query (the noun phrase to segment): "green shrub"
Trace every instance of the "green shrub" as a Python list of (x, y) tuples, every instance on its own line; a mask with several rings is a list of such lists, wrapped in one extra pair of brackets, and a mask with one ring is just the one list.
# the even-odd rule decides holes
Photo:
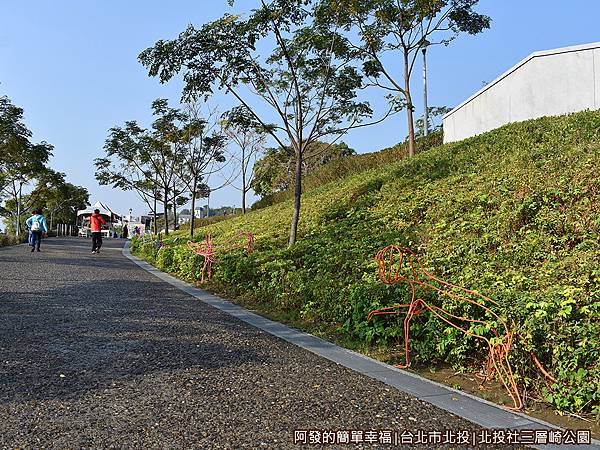
[(143, 242), (142, 239), (141, 239), (137, 237), (133, 237), (130, 242), (130, 251), (135, 254), (139, 253), (141, 246)]
[(0, 247), (1, 247), (20, 244), (20, 243), (24, 242), (24, 239), (11, 234), (0, 234)]
[(204, 263), (204, 257), (200, 256), (193, 252), (185, 245), (182, 245), (174, 247), (173, 262), (173, 269), (179, 277), (188, 281), (195, 281), (200, 280), (202, 267)]
[(174, 248), (165, 246), (158, 249), (156, 256), (156, 266), (162, 270), (168, 272), (172, 272), (173, 270)]
[(140, 241), (139, 247), (136, 247), (136, 252), (144, 259), (151, 264), (155, 264), (158, 254), (158, 248), (156, 243), (152, 241), (145, 241), (147, 242)]

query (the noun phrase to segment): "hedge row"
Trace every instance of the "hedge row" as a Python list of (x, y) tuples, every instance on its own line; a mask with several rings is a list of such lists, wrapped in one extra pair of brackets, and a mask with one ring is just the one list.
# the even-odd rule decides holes
[(0, 247), (8, 246), (12, 245), (16, 245), (22, 242), (22, 239), (20, 239), (14, 235), (10, 234), (0, 234)]

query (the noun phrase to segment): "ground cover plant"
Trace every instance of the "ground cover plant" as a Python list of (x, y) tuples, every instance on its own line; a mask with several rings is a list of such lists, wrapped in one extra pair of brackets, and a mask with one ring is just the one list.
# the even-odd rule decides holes
[(0, 233), (0, 247), (20, 244), (22, 240), (17, 237), (11, 234), (4, 234)]
[[(353, 340), (374, 345), (391, 345), (402, 341), (402, 316), (377, 317), (371, 322), (366, 319), (370, 310), (405, 301), (409, 295), (405, 285), (386, 286), (376, 280), (375, 253), (390, 243), (409, 247), (418, 254), (426, 269), (444, 280), (482, 293), (499, 303), (498, 314), (514, 327), (516, 333), (510, 360), (520, 386), (541, 394), (559, 410), (600, 416), (600, 176), (600, 112), (586, 112), (513, 124), (461, 142), (434, 147), (411, 158), (374, 166), (365, 170), (351, 170), (349, 175), (307, 191), (302, 200), (303, 219), (297, 244), (287, 247), (288, 221), (293, 205), (289, 199), (197, 230), (197, 241), (209, 232), (218, 245), (243, 230), (255, 233), (255, 252), (248, 256), (240, 250), (221, 255), (215, 268), (213, 282), (251, 298), (265, 310), (332, 329)], [(481, 344), (426, 314), (414, 318), (411, 330), (411, 359), (423, 362), (446, 362), (461, 370), (476, 370), (483, 365)], [(181, 232), (164, 241), (160, 249), (152, 242), (133, 241), (132, 251), (166, 271), (189, 281), (198, 281), (203, 259), (186, 249), (186, 236)], [(477, 311), (441, 298), (444, 309), (475, 318)], [(532, 360), (532, 351), (556, 382), (544, 377)]]

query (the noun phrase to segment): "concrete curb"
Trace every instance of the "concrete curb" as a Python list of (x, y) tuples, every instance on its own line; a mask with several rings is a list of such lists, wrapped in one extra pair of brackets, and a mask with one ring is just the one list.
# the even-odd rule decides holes
[[(406, 393), (485, 428), (504, 429), (551, 429), (556, 430), (561, 428), (522, 413), (515, 412), (485, 400), (388, 365), (356, 352), (346, 349), (314, 336), (299, 331), (251, 312), (239, 306), (193, 286), (161, 271), (131, 254), (128, 241), (122, 251), (123, 255), (148, 272), (186, 293), (222, 311), (266, 332), (329, 360), (377, 380)], [(532, 445), (532, 447), (546, 450), (587, 449), (600, 450), (600, 441), (594, 440), (592, 445)]]

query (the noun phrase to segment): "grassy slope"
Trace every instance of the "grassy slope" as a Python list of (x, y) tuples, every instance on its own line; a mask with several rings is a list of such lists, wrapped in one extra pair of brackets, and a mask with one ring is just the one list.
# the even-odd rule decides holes
[[(255, 232), (257, 251), (249, 258), (236, 251), (222, 256), (214, 280), (255, 299), (262, 307), (297, 319), (329, 326), (363, 342), (393, 342), (400, 334), (399, 319), (365, 320), (370, 309), (405, 299), (406, 292), (403, 286), (388, 288), (375, 281), (376, 267), (373, 258), (378, 249), (393, 243), (411, 246), (429, 270), (450, 282), (480, 291), (500, 302), (502, 315), (515, 323), (518, 331), (513, 358), (521, 384), (541, 385), (541, 378), (528, 356), (532, 349), (559, 381), (546, 396), (559, 408), (600, 414), (600, 244), (599, 235), (600, 225), (600, 112), (585, 112), (563, 117), (542, 119), (511, 125), (461, 142), (437, 147), (412, 158), (356, 174), (309, 191), (303, 196), (299, 243), (289, 250), (285, 245), (293, 207), (288, 201), (201, 229), (223, 243), (242, 230)], [(438, 321), (422, 316), (413, 323), (411, 346), (415, 358), (428, 361), (444, 360), (461, 367), (479, 363), (480, 344), (442, 326)], [(158, 255), (157, 265), (188, 279), (198, 278), (197, 262), (182, 245), (168, 245)], [(445, 306), (459, 313), (477, 314), (446, 301)], [(152, 261), (157, 255), (148, 245), (140, 251)]]

